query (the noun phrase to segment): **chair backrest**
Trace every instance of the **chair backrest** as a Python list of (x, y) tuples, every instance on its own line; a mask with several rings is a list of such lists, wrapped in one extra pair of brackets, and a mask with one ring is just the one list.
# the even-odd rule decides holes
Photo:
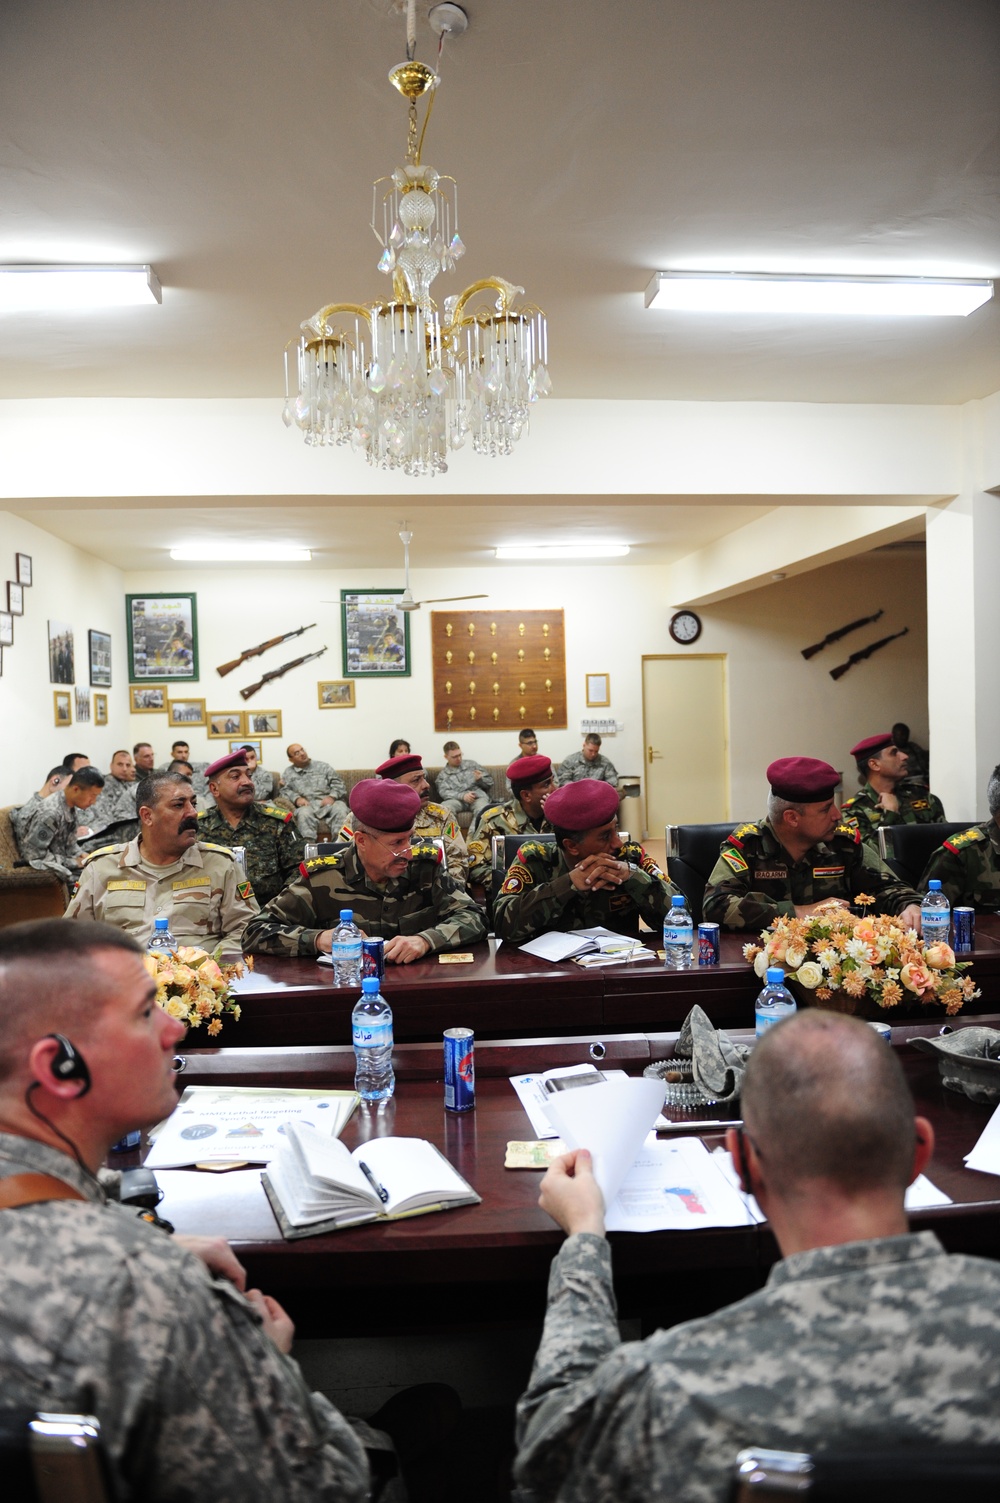
[(704, 891), (708, 879), (718, 860), (721, 843), (739, 822), (727, 822), (722, 824), (688, 825), (666, 825), (665, 830), (667, 873), (671, 881), (684, 893), (695, 924), (701, 921)]
[(95, 1416), (41, 1412), (23, 1409), (0, 1409), (0, 1470), (4, 1478), (3, 1496), (6, 1503), (109, 1503), (113, 1496), (100, 1437), (100, 1426)]
[(969, 821), (959, 823), (949, 822), (918, 824), (903, 824), (879, 827), (878, 834), (879, 851), (882, 858), (898, 876), (915, 888), (919, 887), (920, 879), (932, 853), (950, 836), (969, 828)]
[(966, 1503), (993, 1503), (1000, 1491), (1000, 1447), (957, 1447), (900, 1448), (838, 1453), (826, 1451), (809, 1454), (749, 1448), (738, 1453), (734, 1478), (732, 1503), (787, 1503), (792, 1494), (803, 1497), (806, 1503), (941, 1503), (953, 1499)]
[[(349, 847), (353, 842), (345, 840), (310, 842), (305, 845), (305, 855), (307, 860), (330, 855), (335, 855)], [(423, 846), (433, 846), (437, 852), (439, 864), (446, 864), (446, 852), (443, 837), (417, 836), (413, 843)]]
[(492, 869), (496, 876), (504, 874), (513, 862), (521, 845), (530, 841), (546, 845), (555, 845), (555, 836), (553, 832), (537, 833), (532, 832), (524, 835), (512, 834), (498, 834), (493, 836), (491, 841)]

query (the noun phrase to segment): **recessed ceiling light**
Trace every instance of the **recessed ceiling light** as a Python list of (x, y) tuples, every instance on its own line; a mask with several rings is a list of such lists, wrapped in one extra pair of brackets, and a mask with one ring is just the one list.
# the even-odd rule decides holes
[(495, 557), (499, 560), (580, 560), (624, 557), (630, 553), (629, 545), (614, 543), (586, 543), (561, 545), (523, 545), (500, 546), (495, 549)]
[(0, 311), (13, 312), (47, 310), (62, 311), (156, 303), (162, 303), (161, 286), (154, 269), (148, 265), (98, 264), (85, 265), (33, 264), (0, 264)]
[(200, 544), (184, 545), (170, 549), (170, 558), (176, 561), (215, 564), (230, 562), (249, 562), (260, 563), (311, 562), (311, 550), (290, 545), (266, 543), (231, 544), (206, 542)]
[(757, 312), (779, 314), (906, 316), (965, 316), (993, 297), (993, 283), (990, 279), (877, 276), (839, 276), (721, 272), (661, 271), (655, 273), (645, 292), (646, 308), (725, 313)]

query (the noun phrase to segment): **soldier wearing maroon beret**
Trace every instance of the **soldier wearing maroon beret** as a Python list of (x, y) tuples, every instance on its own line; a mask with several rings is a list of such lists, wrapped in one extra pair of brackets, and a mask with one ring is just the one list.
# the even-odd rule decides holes
[(551, 832), (552, 826), (543, 812), (546, 802), (555, 785), (551, 760), (547, 756), (522, 754), (507, 767), (507, 777), (512, 789), (512, 797), (504, 803), (491, 806), (485, 810), (469, 843), (471, 862), (470, 881), (482, 885), (490, 904), (495, 897), (492, 857), (492, 840), (495, 835), (515, 835), (526, 841), (533, 834)]
[(241, 748), (214, 761), (205, 768), (206, 784), (214, 800), (213, 807), (198, 814), (198, 838), (232, 849), (242, 846), (244, 853), (244, 874), (258, 903), (262, 906), (276, 896), (297, 871), (303, 858), (303, 845), (290, 812), (271, 803), (257, 802), (246, 750)]
[(850, 749), (855, 759), (862, 788), (857, 794), (845, 801), (843, 808), (844, 818), (857, 825), (863, 841), (878, 850), (878, 828), (904, 823), (941, 823), (947, 818), (940, 800), (932, 794), (926, 784), (909, 778), (909, 757), (895, 742), (891, 732), (884, 732), (863, 739)]
[(556, 837), (554, 846), (529, 841), (522, 845), (501, 886), (494, 912), (496, 934), (507, 942), (519, 945), (550, 930), (571, 931), (602, 925), (615, 932), (638, 938), (640, 916), (658, 932), (676, 890), (639, 844), (623, 844), (617, 829), (619, 801), (617, 789), (603, 781), (581, 780), (556, 789), (546, 800), (545, 813)]
[(434, 951), (465, 948), (486, 936), (486, 926), (479, 908), (440, 863), (437, 849), (431, 846), (413, 848), (413, 830), (422, 801), (414, 788), (392, 779), (372, 778), (357, 783), (350, 794), (352, 840), (335, 854), (304, 863), (299, 874), (247, 928), (243, 941), (246, 952), (296, 956), (330, 954), (332, 937), (342, 909), (352, 909), (355, 922), (364, 934), (385, 938), (385, 961), (406, 964)]
[(842, 821), (834, 796), (841, 776), (829, 763), (806, 757), (789, 757), (772, 762), (766, 770), (770, 791), (765, 819), (738, 826), (722, 843), (720, 856), (706, 886), (703, 903), (704, 918), (731, 929), (763, 930), (778, 915), (810, 916), (820, 903), (833, 899), (848, 907), (861, 893), (874, 899), (873, 911), (897, 915), (919, 931), (920, 896), (899, 879), (862, 840), (856, 825)]
[[(464, 836), (454, 817), (441, 805), (430, 801), (430, 785), (423, 768), (421, 755), (408, 753), (392, 756), (376, 768), (376, 776), (403, 784), (412, 788), (420, 797), (420, 807), (414, 822), (414, 841), (439, 838), (443, 841), (447, 869), (450, 876), (464, 887), (468, 880), (469, 855)], [(353, 839), (353, 826), (350, 817), (341, 828), (340, 838), (346, 840)]]

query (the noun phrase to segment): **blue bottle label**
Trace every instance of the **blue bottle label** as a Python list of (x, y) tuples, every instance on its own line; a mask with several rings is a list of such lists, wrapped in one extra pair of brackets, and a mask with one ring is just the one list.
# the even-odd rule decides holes
[(681, 924), (664, 922), (663, 935), (664, 945), (693, 945), (693, 927), (690, 922)]
[(378, 1048), (391, 1047), (393, 1041), (391, 1024), (385, 1023), (381, 1024), (355, 1023), (352, 1027), (353, 1044), (355, 1048)]

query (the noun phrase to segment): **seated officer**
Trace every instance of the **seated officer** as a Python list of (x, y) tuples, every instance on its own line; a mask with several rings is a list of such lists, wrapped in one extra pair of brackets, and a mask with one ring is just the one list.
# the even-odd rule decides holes
[(517, 835), (527, 841), (532, 833), (550, 832), (552, 827), (543, 814), (543, 808), (555, 785), (551, 761), (547, 756), (518, 756), (506, 770), (513, 796), (505, 803), (492, 806), (485, 811), (469, 844), (471, 863), (470, 880), (483, 886), (491, 895), (492, 881), (492, 835)]
[(244, 870), (258, 904), (264, 904), (277, 895), (298, 870), (304, 855), (303, 844), (297, 832), (292, 812), (268, 803), (255, 803), (252, 776), (245, 750), (238, 750), (216, 760), (206, 768), (205, 775), (208, 789), (214, 800), (214, 807), (198, 815), (198, 831), (201, 838), (229, 848), (242, 847), (244, 851)]
[(844, 820), (857, 824), (864, 842), (878, 850), (877, 832), (880, 827), (901, 824), (944, 822), (946, 815), (940, 801), (926, 786), (909, 778), (909, 756), (894, 743), (891, 733), (881, 733), (864, 739), (851, 748), (862, 784), (860, 791), (843, 803)]
[[(464, 888), (467, 882), (469, 855), (464, 836), (459, 826), (448, 810), (430, 800), (430, 785), (422, 766), (422, 757), (408, 752), (392, 756), (376, 768), (376, 777), (396, 781), (414, 789), (420, 799), (420, 808), (414, 822), (414, 836), (416, 841), (429, 838), (439, 838), (443, 840), (448, 874)], [(339, 837), (344, 840), (354, 839), (352, 822), (349, 818), (342, 827)]]
[(248, 925), (244, 938), (245, 952), (294, 956), (328, 954), (341, 909), (350, 908), (362, 933), (386, 938), (385, 960), (408, 964), (433, 951), (461, 949), (485, 937), (486, 925), (476, 904), (439, 864), (435, 847), (412, 848), (413, 825), (420, 807), (420, 796), (411, 788), (391, 780), (367, 779), (356, 784), (350, 795), (354, 841), (343, 852), (304, 863), (298, 876)]
[(938, 878), (952, 906), (970, 906), (985, 912), (1000, 911), (1000, 765), (991, 774), (987, 791), (987, 800), (991, 818), (948, 838), (931, 856), (920, 883), (921, 890), (927, 891), (929, 879)]
[(810, 1009), (767, 1031), (748, 1063), (742, 1097), (743, 1132), (729, 1131), (726, 1144), (767, 1218), (782, 1253), (764, 1288), (710, 1315), (623, 1345), (617, 1322), (602, 1197), (585, 1150), (558, 1157), (542, 1180), (540, 1203), (568, 1235), (551, 1269), (546, 1320), (528, 1389), (518, 1407), (516, 1479), (533, 1500), (668, 1500), (672, 1503), (726, 1503), (737, 1452), (747, 1446), (838, 1453), (881, 1447), (996, 1446), (1000, 1441), (1000, 1266), (992, 1260), (948, 1253), (932, 1232), (909, 1233), (903, 1193), (933, 1153), (933, 1127), (915, 1109), (895, 1053), (858, 1020)]
[(525, 842), (507, 873), (494, 906), (496, 935), (516, 946), (550, 930), (570, 931), (602, 925), (616, 932), (638, 938), (640, 914), (651, 927), (659, 928), (676, 890), (639, 844), (622, 845), (617, 829), (618, 795), (614, 786), (595, 780), (582, 780), (555, 790), (546, 799), (545, 814), (557, 838), (555, 847)]
[(778, 915), (810, 916), (822, 902), (838, 898), (846, 908), (862, 893), (874, 898), (872, 911), (900, 916), (906, 925), (920, 931), (920, 896), (902, 882), (863, 841), (856, 826), (842, 822), (833, 795), (840, 777), (831, 765), (813, 758), (790, 757), (772, 762), (766, 771), (770, 789), (766, 820), (738, 827), (722, 843), (720, 857), (706, 885), (703, 903), (704, 918), (728, 928), (762, 930)]

